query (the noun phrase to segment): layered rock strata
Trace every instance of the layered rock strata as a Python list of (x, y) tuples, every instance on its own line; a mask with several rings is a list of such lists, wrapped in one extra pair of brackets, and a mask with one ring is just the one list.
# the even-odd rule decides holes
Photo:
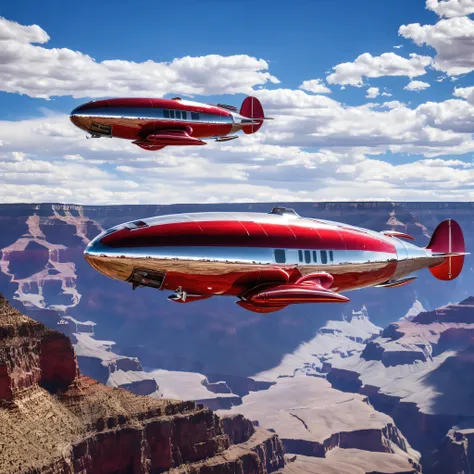
[(194, 403), (135, 396), (124, 390), (105, 386), (92, 379), (80, 375), (71, 342), (65, 335), (51, 330), (17, 312), (0, 295), (0, 473), (118, 473), (212, 473), (265, 474), (281, 468), (284, 463), (281, 444), (276, 434), (255, 427), (241, 416), (222, 420), (210, 410)]
[[(357, 394), (349, 394), (334, 390), (325, 379), (311, 377), (299, 376), (292, 378), (283, 378), (265, 392), (253, 392), (243, 398), (243, 404), (232, 408), (231, 413), (240, 413), (247, 418), (254, 420), (262, 427), (276, 432), (282, 441), (286, 453), (313, 458), (325, 458), (327, 462), (305, 461), (314, 466), (314, 471), (308, 470), (307, 472), (328, 472), (342, 463), (348, 450), (352, 450), (358, 455), (353, 458), (363, 466), (370, 466), (377, 458), (373, 453), (383, 453), (380, 459), (393, 466), (404, 466), (402, 470), (386, 471), (390, 472), (419, 472), (419, 454), (411, 448), (390, 417), (374, 410), (365, 397)], [(301, 471), (291, 470), (287, 472), (304, 472), (302, 464)]]
[(471, 431), (474, 426), (474, 409), (473, 402), (474, 384), (472, 376), (474, 365), (474, 298), (470, 297), (456, 305), (452, 304), (429, 312), (421, 312), (409, 321), (401, 321), (386, 328), (380, 337), (370, 341), (362, 352), (344, 360), (334, 360), (327, 377), (335, 388), (348, 392), (357, 392), (367, 396), (375, 408), (392, 416), (398, 426), (413, 446), (423, 454), (423, 463), (425, 472), (474, 472), (474, 466), (467, 461), (474, 446)]

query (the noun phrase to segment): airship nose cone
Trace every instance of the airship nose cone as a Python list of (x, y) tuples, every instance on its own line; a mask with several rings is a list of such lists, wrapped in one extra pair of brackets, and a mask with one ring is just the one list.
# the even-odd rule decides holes
[[(102, 234), (101, 234), (90, 242), (87, 246), (84, 252), (84, 256), (86, 260), (93, 268), (101, 273), (105, 273), (103, 270), (103, 264), (100, 263), (101, 249), (102, 245), (101, 242)], [(102, 252), (102, 258), (106, 254)]]
[(76, 115), (72, 114), (71, 113), (70, 118), (71, 121), (74, 125), (79, 126), (80, 121), (79, 120), (79, 119)]
[(112, 263), (115, 259), (116, 255), (113, 255), (107, 247), (103, 244), (102, 240), (104, 236), (114, 232), (110, 230), (102, 233), (91, 241), (87, 246), (84, 252), (85, 259), (92, 268), (103, 274), (112, 278), (116, 278), (115, 273), (112, 269)]
[(101, 263), (100, 258), (96, 256), (91, 254), (85, 253), (84, 255), (86, 260), (91, 267), (100, 273), (106, 274), (102, 269), (103, 267)]
[(80, 128), (84, 128), (84, 119), (81, 113), (82, 112), (84, 111), (84, 105), (80, 105), (82, 106), (77, 107), (71, 111), (70, 115), (70, 119), (72, 123), (76, 126)]
[(122, 281), (128, 281), (133, 273), (133, 263), (130, 259), (124, 258), (123, 253), (121, 248), (112, 248), (103, 241), (113, 234), (120, 232), (121, 226), (117, 226), (102, 233), (90, 242), (87, 246), (84, 252), (84, 256), (89, 265), (97, 271), (110, 278)]

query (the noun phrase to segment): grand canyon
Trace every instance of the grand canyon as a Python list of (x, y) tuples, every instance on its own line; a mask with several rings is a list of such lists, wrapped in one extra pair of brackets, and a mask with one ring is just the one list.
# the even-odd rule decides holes
[[(467, 252), (472, 248), (474, 220), (472, 203), (265, 203), (150, 206), (84, 206), (57, 204), (28, 204), (0, 205), (0, 291), (16, 310), (2, 300), (1, 334), (0, 380), (10, 380), (0, 392), (1, 439), (8, 439), (8, 428), (19, 434), (27, 433), (35, 454), (29, 457), (10, 441), (0, 451), (0, 472), (166, 472), (171, 472), (400, 473), (474, 473), (474, 385), (471, 377), (474, 361), (474, 297), (471, 259), (468, 255), (462, 275), (452, 282), (438, 282), (426, 270), (409, 286), (395, 289), (372, 288), (348, 294), (352, 302), (337, 307), (326, 304), (295, 306), (270, 315), (250, 314), (225, 298), (206, 300), (180, 306), (167, 301), (164, 294), (150, 288), (133, 289), (96, 273), (83, 259), (83, 248), (102, 230), (122, 222), (154, 215), (203, 211), (242, 211), (269, 212), (274, 204), (292, 207), (302, 216), (331, 219), (376, 230), (398, 230), (414, 235), (419, 246), (426, 244), (437, 223), (449, 217), (459, 222), (465, 234)], [(47, 416), (52, 435), (39, 447), (34, 438), (37, 421)], [(172, 427), (159, 446), (149, 436), (149, 428), (163, 424), (166, 417)], [(204, 432), (190, 430), (187, 442), (170, 434), (189, 429), (175, 423), (191, 423), (195, 416)], [(119, 445), (130, 451), (112, 463), (110, 453)], [(70, 431), (58, 427), (59, 420), (72, 420)], [(14, 465), (1, 464), (11, 448)], [(21, 352), (14, 352), (12, 339), (22, 340)], [(91, 447), (89, 437), (102, 440)], [(65, 445), (70, 455), (59, 454)], [(44, 365), (44, 356), (55, 362)], [(204, 442), (201, 452), (194, 446)], [(61, 341), (45, 345), (44, 340)]]

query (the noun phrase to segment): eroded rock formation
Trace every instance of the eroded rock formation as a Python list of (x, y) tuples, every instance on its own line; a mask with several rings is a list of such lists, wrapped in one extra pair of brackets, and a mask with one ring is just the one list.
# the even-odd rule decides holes
[(421, 312), (410, 321), (401, 321), (386, 328), (379, 338), (370, 341), (362, 352), (344, 360), (334, 360), (327, 378), (334, 387), (347, 392), (358, 392), (367, 396), (375, 408), (392, 416), (398, 426), (413, 446), (423, 454), (424, 472), (470, 474), (474, 472), (473, 455), (474, 408), (473, 404), (474, 384), (472, 376), (474, 369), (474, 298), (470, 297), (458, 304), (449, 305), (430, 312)]
[(19, 313), (0, 294), (0, 473), (77, 473), (102, 474), (122, 472), (133, 473), (194, 473), (265, 474), (281, 468), (284, 464), (281, 444), (276, 434), (254, 426), (242, 417), (234, 417), (222, 420), (210, 410), (194, 403), (135, 396), (122, 389), (107, 387), (90, 378), (80, 375), (70, 340), (63, 334), (53, 331)]
[[(421, 472), (419, 464), (419, 454), (411, 448), (390, 417), (374, 410), (365, 397), (358, 394), (348, 394), (333, 389), (327, 381), (321, 378), (300, 376), (281, 379), (266, 391), (254, 392), (244, 397), (242, 405), (233, 407), (231, 413), (240, 413), (247, 418), (254, 420), (262, 427), (276, 432), (282, 441), (286, 453), (296, 454), (298, 463), (289, 463), (286, 472), (310, 472), (325, 473), (334, 472), (348, 460), (346, 454), (349, 450), (352, 454), (352, 463), (359, 466), (359, 472)], [(391, 466), (394, 470), (362, 470), (376, 462), (381, 461), (381, 466)], [(324, 462), (316, 461), (311, 458), (324, 458)], [(373, 453), (384, 454), (378, 457)]]

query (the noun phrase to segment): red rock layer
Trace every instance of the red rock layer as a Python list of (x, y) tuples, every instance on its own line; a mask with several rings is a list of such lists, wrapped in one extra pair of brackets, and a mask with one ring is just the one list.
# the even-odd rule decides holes
[(119, 389), (107, 387), (89, 378), (79, 375), (75, 356), (69, 339), (18, 313), (0, 296), (0, 473), (86, 473), (90, 474), (125, 473), (195, 473), (264, 474), (274, 471), (284, 465), (281, 443), (277, 435), (253, 426), (247, 419), (238, 416), (221, 419), (210, 410), (194, 403), (140, 397)]

